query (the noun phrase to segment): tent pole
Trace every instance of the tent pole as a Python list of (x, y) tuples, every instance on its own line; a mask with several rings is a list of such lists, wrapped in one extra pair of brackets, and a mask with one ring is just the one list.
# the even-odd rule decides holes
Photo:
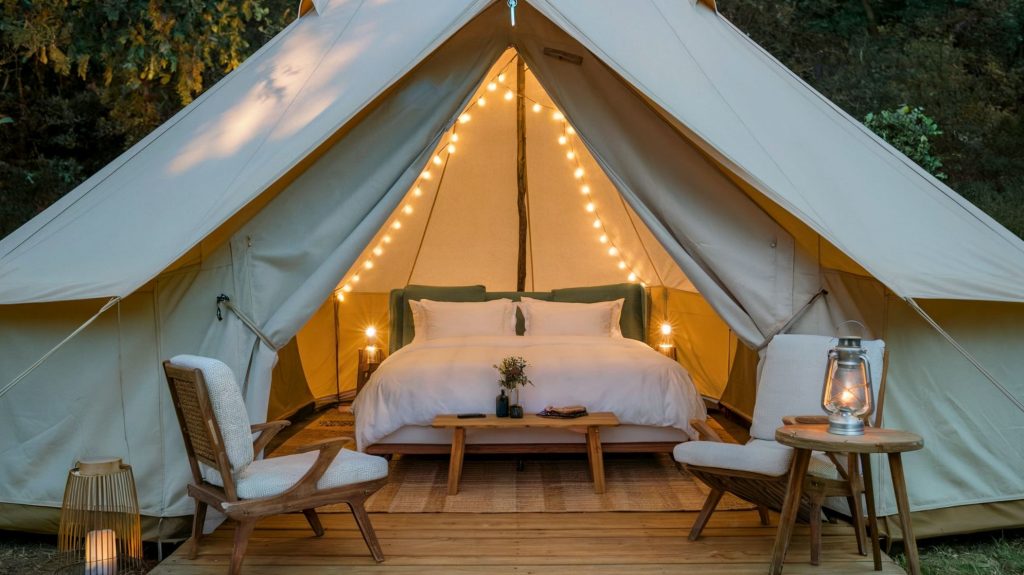
[(516, 75), (517, 83), (517, 197), (519, 232), (518, 237), (517, 282), (517, 291), (525, 291), (528, 223), (527, 200), (526, 140), (525, 135), (525, 64), (521, 56), (517, 55), (517, 71)]

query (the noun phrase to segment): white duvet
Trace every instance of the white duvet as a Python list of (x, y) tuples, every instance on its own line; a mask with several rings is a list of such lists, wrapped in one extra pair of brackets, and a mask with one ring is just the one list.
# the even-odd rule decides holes
[(705, 407), (688, 374), (677, 362), (659, 354), (643, 343), (630, 339), (570, 336), (440, 338), (406, 346), (384, 361), (355, 400), (357, 445), (363, 449), (405, 426), (429, 426), (436, 415), (447, 413), (493, 413), (498, 392), (496, 363), (509, 354), (521, 356), (528, 362), (527, 374), (534, 384), (519, 392), (526, 413), (537, 413), (547, 406), (584, 405), (590, 412), (613, 411), (623, 424), (674, 427), (696, 436), (688, 421), (706, 418)]

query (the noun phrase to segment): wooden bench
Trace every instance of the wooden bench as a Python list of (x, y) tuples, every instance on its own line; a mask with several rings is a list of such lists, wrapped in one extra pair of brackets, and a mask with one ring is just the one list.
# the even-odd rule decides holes
[(448, 495), (454, 495), (458, 493), (465, 451), (465, 436), (467, 428), (516, 429), (527, 428), (570, 429), (585, 429), (588, 460), (594, 483), (595, 492), (599, 494), (605, 492), (605, 483), (602, 448), (599, 431), (600, 427), (614, 427), (620, 424), (616, 416), (610, 412), (597, 412), (573, 419), (549, 418), (528, 414), (521, 418), (499, 418), (491, 414), (481, 418), (459, 418), (453, 414), (437, 415), (433, 421), (432, 428), (453, 428), (448, 483)]

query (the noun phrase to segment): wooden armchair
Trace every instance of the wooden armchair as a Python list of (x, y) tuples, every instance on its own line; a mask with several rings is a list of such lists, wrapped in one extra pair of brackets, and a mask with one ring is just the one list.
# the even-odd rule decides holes
[[(827, 421), (826, 416), (789, 416), (793, 413), (820, 413), (822, 380), (827, 362), (827, 351), (834, 343), (833, 337), (783, 334), (775, 336), (766, 351), (758, 387), (750, 441), (744, 445), (726, 443), (703, 421), (692, 421), (702, 440), (682, 443), (674, 449), (674, 457), (693, 475), (709, 486), (711, 490), (689, 536), (690, 540), (698, 539), (724, 493), (729, 492), (758, 506), (762, 523), (768, 524), (768, 509), (780, 511), (785, 498), (793, 450), (774, 441), (774, 432), (782, 423)], [(826, 497), (846, 496), (856, 530), (859, 550), (864, 553), (864, 539), (860, 497), (866, 486), (861, 478), (856, 459), (850, 456), (845, 469), (833, 455), (815, 453), (811, 458), (805, 495), (797, 515), (800, 520), (809, 522), (812, 528), (812, 563), (820, 554), (821, 507)], [(873, 388), (876, 393), (876, 423), (880, 421), (887, 358), (882, 340), (863, 341), (872, 369)], [(869, 491), (868, 504), (874, 506)]]
[(259, 518), (301, 510), (316, 536), (323, 536), (324, 530), (315, 509), (321, 506), (343, 502), (348, 504), (373, 557), (379, 562), (385, 559), (363, 504), (366, 499), (387, 483), (388, 465), (384, 458), (342, 449), (355, 441), (350, 438), (331, 439), (307, 445), (295, 454), (258, 460), (254, 458), (288, 422), (279, 421), (250, 425), (240, 390), (230, 369), (220, 361), (196, 356), (177, 356), (163, 364), (176, 414), (181, 428), (193, 478), (187, 492), (196, 502), (190, 557), (194, 560), (198, 551), (208, 506), (212, 506), (237, 523), (229, 574), (237, 575), (240, 571), (249, 538)]

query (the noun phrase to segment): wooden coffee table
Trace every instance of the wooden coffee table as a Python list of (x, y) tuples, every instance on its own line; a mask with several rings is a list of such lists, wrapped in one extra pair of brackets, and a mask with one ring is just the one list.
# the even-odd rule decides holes
[(605, 483), (602, 448), (599, 431), (600, 427), (615, 427), (621, 423), (612, 412), (595, 412), (582, 417), (569, 419), (540, 417), (532, 414), (516, 419), (506, 417), (500, 418), (490, 414), (482, 418), (460, 418), (452, 414), (437, 415), (433, 421), (432, 428), (453, 428), (448, 483), (448, 495), (458, 494), (465, 450), (465, 434), (467, 428), (511, 429), (534, 428), (564, 429), (585, 428), (588, 459), (593, 478), (595, 492), (600, 494), (605, 492)]

